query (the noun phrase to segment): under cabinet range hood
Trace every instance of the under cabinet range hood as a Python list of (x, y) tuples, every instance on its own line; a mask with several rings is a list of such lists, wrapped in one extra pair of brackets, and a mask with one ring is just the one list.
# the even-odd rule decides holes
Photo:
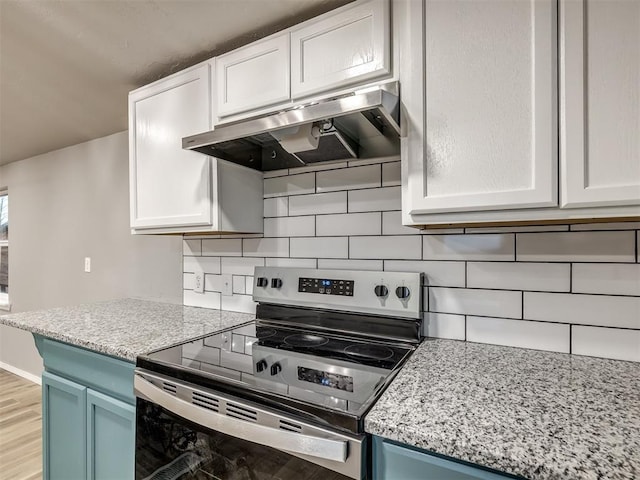
[(183, 149), (191, 150), (263, 171), (297, 167), (327, 161), (375, 158), (399, 155), (400, 149), (399, 112), (400, 108), (398, 82), (387, 84), (316, 102), (295, 105), (284, 111), (231, 123), (218, 125), (211, 131), (183, 138), (182, 143)]

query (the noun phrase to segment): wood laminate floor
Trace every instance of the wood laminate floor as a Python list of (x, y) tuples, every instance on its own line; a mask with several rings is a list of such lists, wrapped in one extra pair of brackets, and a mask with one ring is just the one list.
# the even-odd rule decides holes
[(0, 370), (0, 480), (34, 480), (42, 478), (42, 428), (41, 405), (41, 386), (1, 369)]

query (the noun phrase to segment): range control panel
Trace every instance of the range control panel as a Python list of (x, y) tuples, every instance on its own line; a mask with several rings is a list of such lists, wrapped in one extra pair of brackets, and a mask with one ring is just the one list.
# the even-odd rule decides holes
[(313, 269), (279, 267), (255, 267), (254, 279), (253, 300), (258, 302), (356, 312), (419, 319), (422, 305), (422, 278), (420, 273)]
[(354, 286), (354, 280), (343, 280), (319, 278), (310, 278), (300, 277), (298, 284), (298, 292), (315, 294), (336, 295), (353, 296)]

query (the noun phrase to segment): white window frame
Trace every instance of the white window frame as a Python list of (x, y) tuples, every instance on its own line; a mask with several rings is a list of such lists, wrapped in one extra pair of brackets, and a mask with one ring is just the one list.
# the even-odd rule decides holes
[[(0, 310), (10, 311), (10, 303), (9, 294), (0, 293)], [(7, 238), (7, 240), (0, 240), (0, 247), (9, 246), (9, 242)], [(0, 190), (0, 196), (7, 195), (8, 197), (8, 190)], [(0, 259), (1, 262), (1, 256)]]

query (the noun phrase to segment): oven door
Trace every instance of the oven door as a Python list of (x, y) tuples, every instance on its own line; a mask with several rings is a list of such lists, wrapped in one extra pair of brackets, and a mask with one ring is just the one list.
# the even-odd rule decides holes
[(291, 480), (308, 479), (329, 480), (366, 479), (365, 436), (349, 436), (317, 427), (239, 399), (165, 376), (137, 369), (134, 379), (134, 387), (137, 398), (136, 447), (136, 480), (185, 480), (189, 479), (226, 480)]

